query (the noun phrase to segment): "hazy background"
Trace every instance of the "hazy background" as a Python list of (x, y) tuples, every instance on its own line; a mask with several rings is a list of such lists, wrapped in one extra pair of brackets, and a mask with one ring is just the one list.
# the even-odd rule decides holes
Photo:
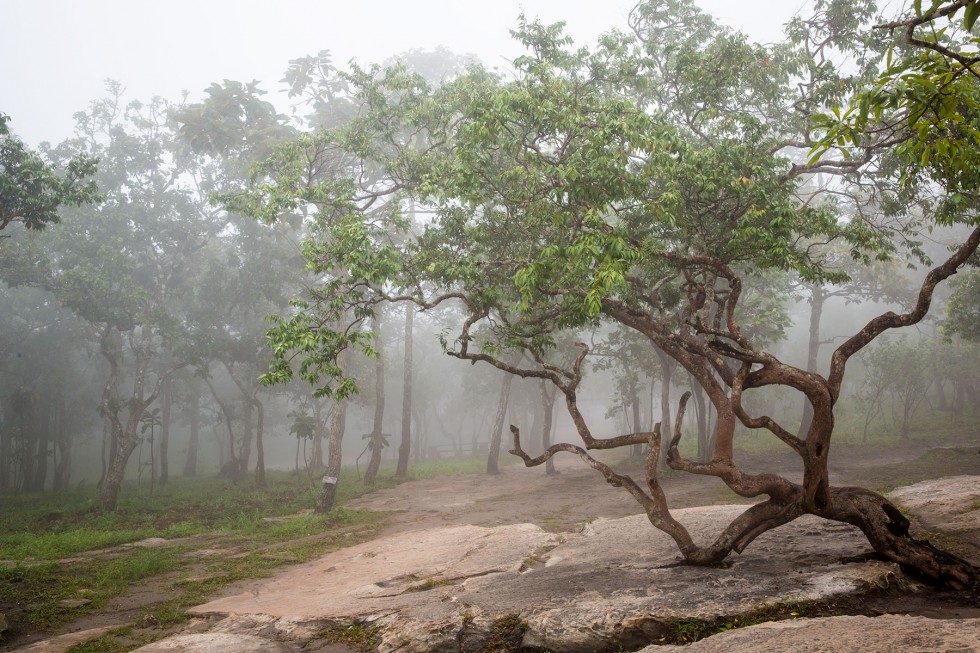
[[(256, 79), (278, 105), (279, 82), (289, 60), (328, 49), (341, 67), (352, 58), (369, 65), (409, 49), (443, 46), (459, 54), (474, 53), (489, 66), (504, 68), (522, 49), (509, 35), (521, 12), (548, 23), (566, 20), (568, 32), (582, 44), (613, 28), (626, 28), (626, 19), (636, 0), (573, 1), (563, 0), (495, 0), (491, 2), (436, 0), (385, 0), (343, 3), (332, 0), (172, 0), (164, 3), (133, 0), (0, 0), (4, 36), (0, 40), (0, 111), (11, 115), (13, 130), (32, 146), (42, 141), (58, 142), (72, 135), (72, 115), (102, 94), (106, 77), (119, 81), (129, 90), (128, 98), (148, 99), (155, 95), (177, 102), (185, 89), (193, 102), (210, 83), (228, 79), (246, 82)], [(760, 41), (779, 40), (783, 24), (808, 3), (804, 0), (770, 1), (697, 0), (706, 11)]]

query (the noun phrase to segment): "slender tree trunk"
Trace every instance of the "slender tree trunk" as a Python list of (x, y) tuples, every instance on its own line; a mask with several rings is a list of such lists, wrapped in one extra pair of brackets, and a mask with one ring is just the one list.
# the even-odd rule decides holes
[(0, 424), (0, 491), (5, 493), (10, 491), (12, 486), (11, 451), (11, 435), (9, 427), (9, 419), (5, 419)]
[(381, 462), (384, 445), (383, 422), (385, 399), (385, 373), (383, 343), (381, 333), (380, 307), (372, 321), (372, 328), (376, 349), (378, 354), (375, 360), (375, 400), (373, 428), (369, 439), (370, 459), (365, 472), (364, 481), (365, 485), (370, 486), (374, 485)]
[[(821, 285), (813, 284), (811, 290), (810, 302), (811, 307), (809, 327), (808, 348), (806, 371), (811, 372), (816, 372), (818, 358), (820, 346), (820, 323), (827, 294)], [(813, 418), (813, 407), (808, 399), (803, 396), (803, 414), (797, 436), (801, 439), (805, 438), (812, 424)]]
[[(636, 378), (631, 379), (629, 390), (631, 407), (632, 423), (632, 432), (641, 432), (640, 411), (640, 403), (638, 383)], [(643, 450), (643, 445), (633, 445), (631, 455), (638, 458), (642, 456)]]
[(48, 465), (48, 461), (50, 453), (50, 437), (51, 429), (55, 420), (53, 415), (47, 415), (44, 419), (44, 425), (39, 430), (36, 447), (35, 462), (33, 466), (33, 476), (30, 480), (30, 490), (37, 492), (43, 492), (47, 479)]
[(237, 480), (241, 467), (235, 449), (235, 441), (233, 425), (232, 421), (233, 417), (229, 406), (222, 401), (210, 379), (205, 376), (205, 381), (209, 388), (213, 397), (218, 405), (225, 420), (229, 440), (227, 448), (229, 458), (227, 463), (221, 466), (222, 472), (229, 471), (233, 480)]
[(690, 379), (692, 394), (695, 401), (695, 410), (698, 433), (697, 445), (698, 449), (698, 461), (704, 463), (709, 462), (711, 455), (711, 445), (709, 435), (706, 400), (701, 386), (691, 375)]
[(492, 429), (486, 473), (492, 475), (499, 474), (499, 454), (503, 429), (504, 429), (511, 385), (514, 375), (505, 372), (498, 400), (497, 409)]
[[(658, 350), (658, 355), (661, 362), (661, 404), (662, 428), (663, 432), (668, 433), (672, 431), (671, 409), (670, 392), (673, 373), (677, 366), (676, 361)], [(665, 461), (661, 459), (661, 465)]]
[(408, 464), (411, 452), (412, 393), (413, 371), (413, 332), (415, 308), (407, 304), (404, 335), (403, 389), (401, 421), (401, 438), (399, 448), (396, 476), (405, 477), (408, 472)]
[(159, 456), (160, 460), (159, 464), (160, 474), (159, 478), (161, 486), (167, 485), (169, 478), (169, 447), (171, 418), (173, 399), (173, 384), (172, 379), (167, 379), (164, 383), (161, 392), (161, 432), (159, 448)]
[(239, 459), (240, 469), (243, 474), (247, 472), (250, 466), (252, 445), (254, 437), (254, 426), (253, 417), (254, 405), (251, 400), (251, 397), (243, 394), (243, 437), (239, 451)]
[(54, 473), (54, 490), (60, 492), (68, 490), (71, 465), (71, 434), (67, 426), (68, 422), (67, 407), (63, 401), (59, 408), (55, 444), (57, 455)]
[[(548, 391), (549, 381), (541, 380), (539, 383), (541, 397), (541, 401), (543, 408), (543, 423), (541, 432), (542, 436), (542, 450), (546, 451), (551, 445), (551, 439), (553, 428), (553, 417), (557, 390), (553, 388), (550, 394)], [(553, 457), (548, 459), (545, 466), (546, 475), (553, 475), (558, 473), (554, 466)]]
[(183, 476), (188, 477), (192, 477), (196, 476), (200, 429), (200, 397), (195, 387), (192, 391), (192, 395), (190, 399), (190, 430), (186, 460), (183, 471)]
[(321, 405), (319, 399), (314, 399), (312, 403), (314, 417), (316, 424), (316, 428), (313, 434), (313, 440), (312, 465), (317, 468), (321, 468), (324, 466), (323, 447), (324, 426), (323, 422)]
[[(322, 482), (321, 492), (314, 510), (318, 514), (326, 514), (332, 509), (335, 499), (342, 463), (342, 444), (346, 423), (347, 399), (337, 399), (334, 404), (328, 424), (328, 450), (326, 470)], [(345, 353), (341, 352), (336, 361), (337, 365), (342, 371), (345, 367)]]
[(140, 418), (149, 402), (140, 402), (130, 413), (129, 417), (124, 423), (117, 419), (113, 419), (113, 438), (116, 442), (115, 453), (110, 461), (100, 498), (103, 509), (109, 511), (115, 510), (128, 461), (139, 444), (140, 440), (137, 431), (140, 422)]
[(256, 452), (257, 456), (255, 473), (256, 475), (256, 485), (262, 487), (266, 487), (266, 480), (264, 462), (264, 443), (263, 439), (264, 431), (264, 406), (262, 402), (257, 399), (258, 388), (256, 388), (253, 394), (253, 400), (257, 415), (256, 426)]
[(116, 440), (111, 434), (111, 425), (107, 416), (103, 416), (103, 432), (101, 452), (101, 473), (97, 486), (100, 490), (103, 486), (108, 473), (108, 466), (115, 454), (116, 444)]
[[(101, 490), (101, 503), (104, 510), (115, 510), (128, 459), (139, 443), (138, 429), (140, 420), (147, 408), (155, 402), (164, 383), (177, 368), (172, 369), (159, 377), (148, 396), (145, 391), (146, 377), (152, 357), (148, 339), (138, 340), (130, 333), (129, 340), (134, 359), (132, 392), (127, 403), (116, 400), (115, 390), (119, 379), (122, 359), (121, 338), (113, 337), (114, 331), (108, 326), (104, 332), (101, 344), (102, 353), (110, 365), (110, 376), (103, 390), (101, 405), (102, 412), (110, 421), (113, 439), (116, 444)], [(120, 406), (124, 403), (128, 404), (129, 415), (124, 423), (119, 416)], [(140, 334), (146, 337), (153, 334)]]

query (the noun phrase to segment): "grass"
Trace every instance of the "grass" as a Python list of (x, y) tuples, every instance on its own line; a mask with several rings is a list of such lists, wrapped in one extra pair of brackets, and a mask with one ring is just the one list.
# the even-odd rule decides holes
[(340, 625), (332, 626), (322, 629), (317, 635), (315, 639), (328, 643), (338, 644), (342, 643), (357, 651), (366, 653), (375, 650), (378, 642), (377, 635), (377, 628), (355, 623), (346, 626)]
[[(307, 473), (269, 472), (266, 488), (257, 488), (248, 478), (236, 482), (224, 477), (179, 478), (149, 494), (130, 483), (124, 486), (115, 512), (100, 511), (97, 488), (87, 487), (69, 493), (5, 496), (0, 531), (0, 613), (5, 613), (12, 624), (8, 636), (31, 631), (50, 630), (90, 613), (118, 609), (123, 615), (138, 612), (137, 623), (72, 649), (73, 653), (92, 651), (125, 651), (166, 634), (165, 630), (186, 621), (186, 608), (203, 602), (229, 583), (271, 575), (278, 567), (314, 559), (329, 551), (370, 539), (383, 524), (384, 514), (343, 508), (346, 501), (379, 489), (394, 487), (406, 480), (485, 471), (485, 458), (431, 460), (413, 466), (409, 478), (395, 478), (393, 462), (383, 468), (374, 487), (366, 487), (353, 468), (343, 469), (334, 510), (326, 517), (310, 513), (318, 492), (318, 469)], [(152, 586), (157, 595), (138, 608), (123, 598), (132, 587)], [(155, 547), (127, 546), (151, 538), (163, 538), (167, 542)], [(220, 554), (208, 557), (187, 555), (200, 549), (216, 549)]]
[(866, 597), (855, 595), (820, 601), (798, 600), (763, 606), (740, 616), (711, 619), (685, 618), (665, 623), (665, 631), (654, 643), (658, 645), (687, 645), (716, 634), (737, 628), (742, 628), (763, 623), (793, 619), (867, 614), (876, 617), (879, 613), (867, 610), (863, 605)]
[[(4, 496), (4, 518), (0, 524), (0, 607), (12, 624), (8, 635), (52, 629), (90, 613), (118, 609), (126, 615), (136, 609), (145, 629), (158, 630), (183, 622), (185, 608), (203, 601), (231, 582), (269, 575), (283, 565), (306, 561), (373, 536), (384, 521), (384, 514), (342, 508), (343, 501), (369, 491), (346, 469), (339, 504), (327, 517), (311, 514), (317, 487), (289, 473), (269, 473), (267, 488), (257, 488), (246, 480), (236, 484), (225, 478), (176, 479), (152, 495), (138, 493), (133, 485), (124, 486), (116, 512), (100, 512), (95, 487), (63, 494)], [(144, 641), (145, 637), (109, 635), (76, 650), (124, 651)], [(139, 608), (120, 598), (136, 587), (150, 587), (153, 595)], [(124, 546), (151, 538), (163, 538), (167, 542), (157, 546)], [(211, 548), (221, 553), (205, 558), (187, 555), (193, 550)]]

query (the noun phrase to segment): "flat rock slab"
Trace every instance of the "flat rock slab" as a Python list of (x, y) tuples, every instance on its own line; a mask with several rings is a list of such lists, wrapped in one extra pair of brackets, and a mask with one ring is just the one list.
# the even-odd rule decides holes
[(18, 653), (62, 653), (77, 645), (97, 639), (120, 625), (115, 625), (83, 630), (65, 634), (18, 648)]
[(203, 634), (181, 635), (172, 637), (135, 649), (134, 653), (290, 653), (291, 649), (280, 643), (266, 639), (248, 635), (225, 633), (201, 633)]
[[(420, 652), (460, 650), (460, 642), (470, 642), (473, 649), (512, 614), (528, 624), (523, 644), (568, 652), (638, 646), (655, 639), (671, 621), (687, 618), (712, 618), (738, 615), (766, 604), (805, 599), (821, 599), (865, 587), (892, 584), (898, 577), (896, 566), (876, 561), (843, 565), (839, 559), (869, 550), (862, 533), (849, 526), (806, 516), (759, 537), (742, 556), (733, 556), (728, 567), (712, 568), (675, 566), (680, 559), (675, 544), (641, 516), (596, 521), (577, 535), (555, 535), (528, 523), (490, 528), (467, 526), (404, 533), (335, 552), (315, 563), (298, 567), (245, 593), (216, 600), (192, 610), (192, 614), (261, 615), (347, 623), (368, 622), (379, 628), (379, 651)], [(747, 506), (714, 506), (674, 511), (675, 516), (688, 527), (696, 541), (708, 543)]]
[[(963, 475), (929, 480), (897, 489), (888, 494), (888, 498), (911, 511), (922, 524), (928, 528), (941, 527), (942, 531), (954, 534), (964, 534), (980, 532), (980, 476)], [(978, 460), (978, 468), (980, 468), (980, 456), (976, 456)]]
[(772, 622), (725, 632), (686, 646), (650, 646), (638, 653), (665, 653), (670, 651), (692, 653), (843, 653), (974, 653), (980, 649), (980, 619), (954, 620), (937, 620), (920, 617), (886, 615), (881, 617), (849, 616)]

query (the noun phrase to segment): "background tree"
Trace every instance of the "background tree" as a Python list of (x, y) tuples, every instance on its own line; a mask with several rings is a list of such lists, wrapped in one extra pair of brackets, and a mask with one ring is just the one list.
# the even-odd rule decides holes
[(47, 161), (11, 133), (9, 125), (10, 117), (0, 112), (0, 231), (13, 222), (22, 222), (27, 229), (40, 230), (48, 224), (59, 222), (59, 206), (77, 206), (98, 201), (97, 189), (93, 179), (98, 159), (80, 152), (65, 162), (63, 166)]

